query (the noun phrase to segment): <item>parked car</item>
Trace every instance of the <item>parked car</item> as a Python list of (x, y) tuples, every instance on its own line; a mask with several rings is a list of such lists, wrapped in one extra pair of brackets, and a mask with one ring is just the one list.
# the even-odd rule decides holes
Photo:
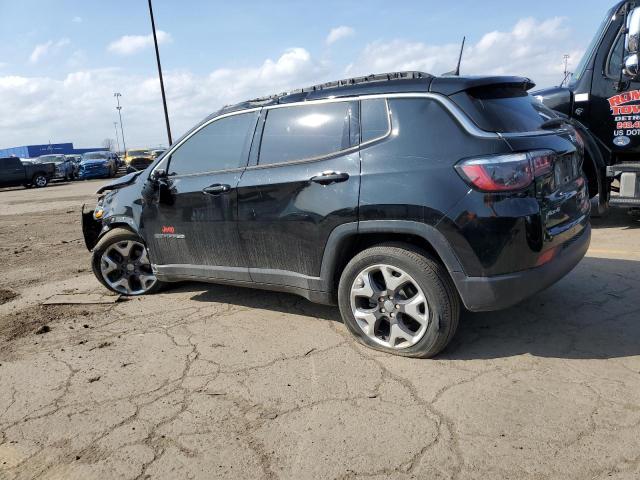
[(100, 151), (93, 152), (89, 152), (82, 155), (82, 159), (79, 168), (79, 179), (100, 178), (105, 178), (114, 177), (118, 169), (114, 156), (110, 152)]
[(431, 357), (441, 351), (455, 334), (462, 305), (472, 311), (492, 311), (512, 306), (564, 277), (583, 258), (590, 242), (589, 199), (582, 170), (583, 148), (571, 127), (527, 93), (534, 83), (522, 77), (437, 77), (417, 72), (402, 72), (336, 82), (223, 108), (187, 133), (146, 171), (130, 174), (102, 188), (96, 210), (83, 214), (83, 229), (96, 277), (106, 288), (126, 296), (156, 292), (165, 283), (190, 279), (296, 293), (314, 302), (337, 304), (347, 327), (358, 340), (372, 348), (410, 357)]
[(165, 149), (153, 149), (155, 150), (151, 150), (152, 155), (154, 159), (159, 157), (161, 155), (167, 150)]
[(56, 165), (53, 163), (44, 163), (29, 161), (27, 160), (23, 161), (16, 157), (8, 157), (4, 158), (0, 158), (0, 186), (4, 187), (24, 185), (26, 188), (35, 187), (45, 187), (54, 176)]
[(144, 149), (134, 149), (132, 150), (127, 150), (125, 154), (124, 161), (128, 173), (140, 170), (144, 170), (152, 163), (155, 158), (150, 150)]
[(79, 168), (82, 157), (80, 154), (69, 154), (65, 155), (65, 157), (72, 162), (73, 168), (73, 172), (74, 178), (78, 178), (79, 172)]
[(115, 162), (118, 169), (124, 165), (124, 161), (118, 154), (114, 152), (110, 152)]
[(68, 181), (73, 179), (76, 176), (74, 175), (75, 167), (73, 161), (62, 154), (51, 154), (47, 155), (43, 155), (36, 158), (37, 162), (42, 163), (54, 163), (56, 167), (54, 179), (60, 179)]

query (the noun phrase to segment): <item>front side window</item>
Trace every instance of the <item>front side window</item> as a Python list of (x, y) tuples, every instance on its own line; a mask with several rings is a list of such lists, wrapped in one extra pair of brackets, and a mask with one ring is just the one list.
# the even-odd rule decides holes
[(248, 154), (259, 112), (252, 112), (242, 114), (234, 115), (217, 120), (204, 127), (189, 138), (171, 154), (169, 168), (171, 174), (182, 175), (239, 168), (246, 165)]
[(268, 112), (262, 138), (259, 160), (259, 164), (273, 164), (303, 160), (326, 156), (350, 148), (352, 141), (350, 135), (350, 113), (356, 103), (352, 102), (337, 102), (333, 103), (317, 104), (272, 109)]

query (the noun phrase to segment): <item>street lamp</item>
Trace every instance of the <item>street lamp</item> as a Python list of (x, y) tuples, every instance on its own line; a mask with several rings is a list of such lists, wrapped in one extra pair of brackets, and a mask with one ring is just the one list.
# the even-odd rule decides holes
[(123, 141), (123, 151), (126, 152), (126, 144), (123, 130), (123, 126), (121, 112), (122, 107), (120, 105), (119, 99), (122, 95), (119, 93), (115, 93), (113, 94), (117, 101), (117, 105), (116, 109), (118, 110), (119, 118), (120, 120), (121, 134)]
[(117, 122), (113, 122), (115, 131), (116, 140), (117, 144), (118, 152), (121, 152), (120, 148), (118, 132), (117, 131)]
[(156, 33), (155, 25), (151, 0), (148, 0), (148, 5), (150, 14), (155, 50), (158, 70), (161, 90), (165, 119), (168, 138), (169, 145), (170, 147), (172, 143), (172, 139), (169, 120), (167, 105), (162, 72), (160, 60), (159, 51)]

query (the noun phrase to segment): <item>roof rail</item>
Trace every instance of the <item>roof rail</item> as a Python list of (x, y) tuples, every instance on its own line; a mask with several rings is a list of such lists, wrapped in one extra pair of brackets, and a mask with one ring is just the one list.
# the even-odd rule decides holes
[(395, 81), (400, 80), (423, 79), (433, 78), (432, 74), (418, 71), (401, 71), (378, 74), (371, 74), (367, 76), (349, 78), (325, 83), (297, 89), (277, 94), (253, 99), (245, 102), (251, 104), (256, 104), (274, 101), (286, 96), (291, 95), (320, 91), (328, 89), (367, 83)]

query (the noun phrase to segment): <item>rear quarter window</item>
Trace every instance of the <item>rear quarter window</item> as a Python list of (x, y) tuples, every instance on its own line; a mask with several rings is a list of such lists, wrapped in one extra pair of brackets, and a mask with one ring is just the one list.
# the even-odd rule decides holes
[(384, 137), (388, 135), (390, 130), (390, 123), (387, 103), (386, 99), (366, 99), (361, 101), (361, 139), (362, 143), (373, 141)]
[(545, 121), (558, 116), (554, 112), (545, 106), (534, 97), (521, 89), (513, 88), (483, 88), (481, 89), (472, 89), (452, 96), (452, 100), (460, 106), (479, 128), (488, 132), (511, 133), (533, 132), (538, 130)]

